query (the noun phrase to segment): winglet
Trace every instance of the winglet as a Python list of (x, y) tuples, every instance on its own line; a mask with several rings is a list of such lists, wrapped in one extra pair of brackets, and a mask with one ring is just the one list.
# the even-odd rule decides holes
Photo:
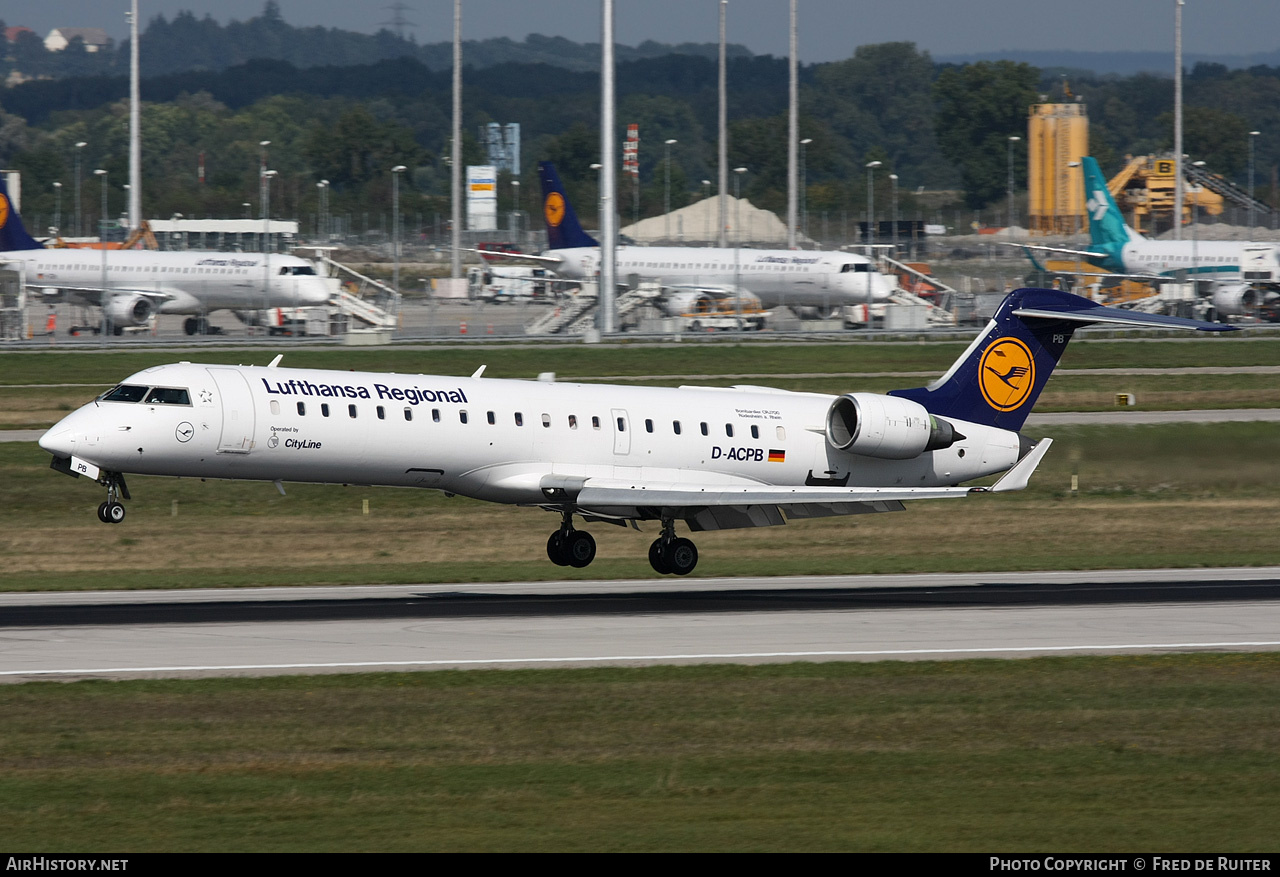
[(1026, 488), (1030, 478), (1054, 441), (1050, 438), (1044, 438), (1013, 467), (990, 488), (989, 492), (1000, 492), (1019, 491)]
[(283, 354), (279, 354), (268, 364), (267, 368), (276, 368), (283, 359)]

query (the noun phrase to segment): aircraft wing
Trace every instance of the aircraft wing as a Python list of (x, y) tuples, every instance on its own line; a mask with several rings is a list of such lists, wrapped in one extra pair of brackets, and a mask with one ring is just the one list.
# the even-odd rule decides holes
[(1025, 250), (1034, 250), (1055, 253), (1060, 253), (1088, 258), (1098, 259), (1107, 258), (1108, 254), (1096, 252), (1071, 249), (1069, 248), (1035, 245), (1013, 242), (995, 242), (1003, 246), (1016, 247)]
[(1041, 440), (992, 487), (848, 487), (699, 484), (693, 483), (640, 483), (622, 480), (587, 480), (578, 491), (574, 503), (588, 514), (595, 512), (609, 516), (634, 518), (643, 515), (644, 510), (661, 509), (664, 514), (685, 520), (694, 531), (780, 525), (791, 519), (901, 511), (904, 501), (962, 497), (974, 493), (1022, 490), (1052, 444), (1052, 439)]
[(673, 292), (691, 292), (705, 294), (714, 298), (732, 298), (743, 294), (746, 290), (735, 289), (731, 286), (698, 284), (664, 284), (662, 289)]
[(555, 256), (547, 256), (508, 252), (476, 248), (461, 248), (466, 252), (471, 252), (486, 256), (500, 259), (504, 261), (525, 261), (552, 266), (563, 264), (563, 258)]
[[(63, 284), (28, 284), (28, 288), (39, 290), (44, 295), (51, 295), (63, 292), (70, 292), (92, 304), (101, 305), (101, 300), (103, 289), (99, 286), (71, 286)], [(157, 304), (174, 299), (176, 296), (171, 293), (150, 288), (136, 288), (109, 286), (105, 292), (110, 296), (129, 294), (140, 295), (154, 300)]]

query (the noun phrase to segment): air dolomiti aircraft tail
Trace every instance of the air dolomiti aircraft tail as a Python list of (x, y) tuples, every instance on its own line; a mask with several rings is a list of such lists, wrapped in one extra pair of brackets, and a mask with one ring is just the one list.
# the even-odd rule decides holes
[(598, 247), (599, 243), (583, 230), (553, 164), (549, 162), (538, 162), (543, 198), (543, 214), (548, 237), (548, 248), (552, 250), (592, 247)]
[[(184, 363), (148, 368), (59, 422), (39, 440), (58, 472), (91, 478), (107, 488), (99, 519), (116, 524), (125, 518), (126, 474), (265, 480), (363, 484), (429, 488), (495, 502), (537, 506), (560, 515), (561, 523), (547, 541), (547, 555), (556, 564), (586, 567), (597, 553), (592, 536), (574, 527), (575, 516), (592, 523), (658, 522), (662, 530), (647, 554), (657, 573), (688, 574), (698, 562), (693, 541), (675, 535), (676, 520), (695, 531), (780, 525), (795, 519), (897, 511), (905, 501), (1022, 489), (1052, 443), (1021, 436), (1019, 430), (1077, 327), (1097, 323), (1222, 331), (1228, 326), (1106, 308), (1061, 290), (1023, 289), (1010, 294), (987, 327), (939, 380), (926, 387), (882, 393), (852, 392), (837, 396), (755, 387), (637, 387), (487, 379), (479, 368), (470, 378), (279, 368), (279, 355), (267, 368)], [(992, 487), (966, 487), (964, 482), (1003, 473)]]
[(0, 252), (43, 249), (42, 245), (33, 239), (26, 230), (20, 216), (10, 200), (8, 189), (2, 176), (0, 176)]

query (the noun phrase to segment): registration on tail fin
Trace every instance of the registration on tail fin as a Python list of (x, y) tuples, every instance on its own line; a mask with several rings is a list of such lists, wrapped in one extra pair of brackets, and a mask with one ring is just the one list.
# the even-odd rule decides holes
[(548, 237), (548, 248), (552, 250), (591, 247), (598, 247), (599, 243), (583, 230), (553, 164), (549, 162), (538, 162), (543, 199), (543, 211)]
[(14, 251), (42, 249), (42, 245), (33, 239), (26, 230), (18, 213), (11, 201), (3, 176), (0, 174), (0, 251)]
[(1232, 330), (1229, 326), (1169, 316), (1142, 313), (1106, 307), (1071, 293), (1050, 289), (1026, 288), (1013, 291), (1002, 303), (984, 331), (942, 377), (927, 387), (889, 391), (891, 395), (918, 401), (933, 415), (958, 419), (1013, 431), (1020, 430), (1077, 327), (1093, 323), (1105, 323), (1135, 327), (1180, 328), (1214, 331)]

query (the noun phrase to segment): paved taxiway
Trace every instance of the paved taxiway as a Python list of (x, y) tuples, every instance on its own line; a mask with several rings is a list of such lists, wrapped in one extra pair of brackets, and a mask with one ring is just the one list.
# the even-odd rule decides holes
[(0, 595), (0, 680), (262, 675), (481, 667), (571, 666), (819, 660), (941, 659), (1183, 651), (1280, 650), (1280, 567), (1265, 568), (655, 580), (221, 590)]

